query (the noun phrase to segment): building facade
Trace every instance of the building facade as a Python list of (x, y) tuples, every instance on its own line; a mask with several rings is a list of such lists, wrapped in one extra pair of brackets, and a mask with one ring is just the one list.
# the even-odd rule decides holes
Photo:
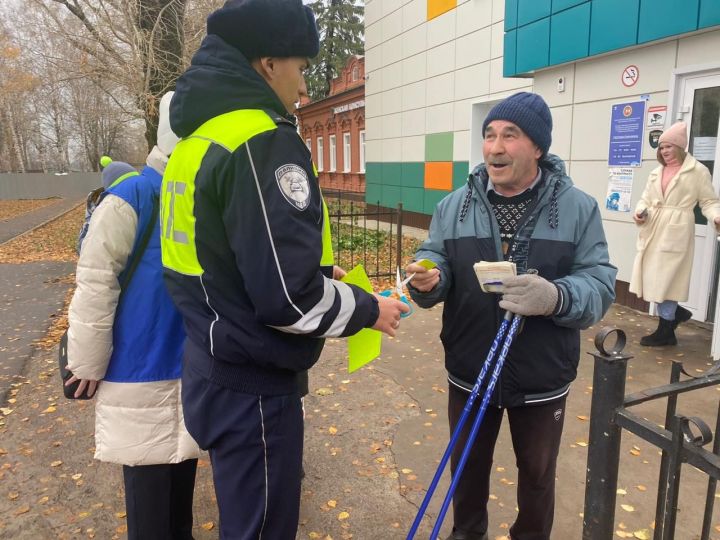
[[(521, 89), (540, 93), (551, 107), (554, 122), (552, 152), (563, 158), (576, 185), (599, 200), (612, 261), (618, 268), (618, 302), (641, 308), (649, 307), (628, 292), (637, 234), (631, 215), (651, 170), (658, 165), (655, 154), (658, 134), (680, 118), (690, 125), (690, 151), (711, 170), (716, 191), (720, 188), (717, 137), (720, 118), (720, 4), (717, 0), (368, 0), (365, 7), (366, 47), (367, 201), (380, 200), (383, 206), (393, 207), (401, 200), (405, 208), (427, 219), (438, 201), (465, 182), (470, 169), (482, 161), (482, 123), (492, 105)], [(697, 320), (717, 323), (718, 251), (715, 233), (701, 216), (696, 221), (695, 257), (690, 297), (686, 305)], [(720, 356), (720, 338), (715, 331), (714, 356)]]
[(323, 188), (359, 192), (365, 192), (365, 106), (364, 95), (365, 59), (361, 56), (355, 56), (350, 58), (340, 75), (332, 81), (330, 94), (327, 98), (314, 102), (303, 103), (297, 112), (299, 132), (311, 152), (318, 171), (320, 183)]

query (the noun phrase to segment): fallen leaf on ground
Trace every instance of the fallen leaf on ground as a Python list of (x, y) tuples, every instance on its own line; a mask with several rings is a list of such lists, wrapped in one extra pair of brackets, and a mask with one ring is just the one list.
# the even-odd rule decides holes
[(339, 513), (337, 519), (341, 521), (348, 519), (350, 516), (350, 514), (348, 512), (344, 511)]
[(213, 529), (214, 527), (215, 526), (213, 521), (208, 521), (210, 522), (203, 523), (201, 526), (203, 529), (209, 531)]
[(632, 512), (634, 511), (634, 507), (630, 505), (624, 504), (622, 504), (621, 507), (624, 510), (628, 512)]

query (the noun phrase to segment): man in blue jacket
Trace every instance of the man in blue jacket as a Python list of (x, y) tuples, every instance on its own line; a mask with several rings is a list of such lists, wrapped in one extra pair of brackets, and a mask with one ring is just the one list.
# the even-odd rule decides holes
[[(570, 383), (575, 379), (580, 351), (580, 330), (600, 321), (614, 299), (615, 268), (610, 263), (598, 205), (594, 199), (574, 187), (561, 159), (547, 153), (551, 143), (552, 116), (541, 96), (523, 91), (504, 100), (491, 109), (483, 125), (483, 161), (469, 176), (467, 185), (444, 198), (435, 209), (428, 238), (415, 256), (438, 264), (431, 270), (412, 262), (405, 271), (416, 274), (408, 287), (413, 298), (423, 308), (445, 301), (441, 337), (445, 350), (449, 384), (449, 418), (452, 433), (506, 310), (527, 317), (521, 334), (515, 339), (453, 499), (454, 525), (450, 540), (486, 540), (488, 527), (487, 503), (494, 448), (505, 409), (508, 415), (518, 470), (518, 516), (510, 531), (511, 540), (549, 540), (553, 521), (555, 469)], [(503, 298), (481, 291), (472, 265), (478, 261), (514, 261), (518, 275), (504, 280)], [(451, 458), (451, 468), (455, 469), (470, 431), (468, 422)], [(477, 399), (471, 418), (477, 413), (481, 399)]]
[(182, 138), (171, 158), (163, 179), (162, 248), (167, 288), (183, 316), (187, 332), (183, 378), (183, 405), (187, 427), (202, 448), (209, 449), (220, 515), (220, 537), (238, 539), (294, 539), (298, 523), (303, 426), (297, 375), (317, 362), (326, 336), (349, 336), (368, 326), (393, 336), (407, 307), (401, 302), (372, 295), (334, 279), (329, 219), (307, 147), (297, 133), (293, 110), (306, 89), (303, 73), (320, 48), (313, 12), (299, 0), (231, 0), (208, 17), (206, 37), (188, 69), (179, 79), (171, 106), (171, 128)]

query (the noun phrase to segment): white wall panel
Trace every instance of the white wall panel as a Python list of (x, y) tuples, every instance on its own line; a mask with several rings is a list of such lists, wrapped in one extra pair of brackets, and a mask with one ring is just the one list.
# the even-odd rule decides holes
[(402, 28), (403, 32), (422, 24), (426, 23), (427, 11), (427, 0), (412, 0), (405, 4), (402, 9)]
[(424, 135), (425, 133), (426, 114), (425, 109), (415, 109), (417, 110), (412, 110), (401, 113), (402, 135), (406, 137), (409, 136), (413, 136)]
[(426, 101), (426, 85), (425, 81), (420, 81), (416, 83), (405, 85), (402, 88), (402, 102), (401, 106), (403, 111), (425, 107)]
[(452, 103), (445, 104), (427, 107), (426, 112), (426, 133), (435, 133), (453, 131), (453, 110), (454, 104)]
[(425, 162), (425, 135), (421, 136), (405, 136), (402, 140), (402, 162)]
[(470, 149), (470, 134), (469, 129), (465, 131), (456, 131), (454, 134), (453, 161), (469, 161)]
[(720, 30), (713, 31), (685, 38), (679, 40), (677, 66), (680, 67), (710, 63), (717, 63), (720, 59)]
[(401, 113), (387, 115), (381, 116), (382, 126), (382, 139), (397, 138), (401, 136)]
[(471, 0), (458, 6), (455, 10), (457, 22), (456, 27), (457, 36), (461, 36), (490, 25), (492, 17), (492, 0)]
[(490, 62), (484, 62), (456, 71), (455, 74), (455, 91), (454, 100), (461, 100), (489, 94)]
[(503, 61), (501, 57), (490, 61), (490, 94), (498, 93), (524, 89), (530, 90), (532, 88), (533, 80), (532, 78), (503, 78)]
[(401, 63), (402, 75), (402, 84), (405, 85), (423, 80), (427, 77), (427, 53), (423, 52), (403, 59)]
[(382, 110), (384, 115), (401, 112), (402, 94), (402, 88), (396, 88), (382, 93)]
[(455, 31), (456, 25), (456, 15), (455, 10), (451, 10), (427, 22), (427, 47), (431, 48), (455, 39), (456, 35)]
[(456, 41), (452, 41), (428, 50), (426, 54), (427, 62), (427, 78), (442, 74), (450, 72), (455, 69), (455, 59)]
[(427, 24), (423, 24), (401, 34), (402, 41), (401, 45), (402, 57), (407, 58), (413, 55), (423, 52), (427, 49)]
[(455, 51), (455, 67), (460, 68), (490, 60), (491, 42), (491, 30), (489, 27), (466, 35), (457, 39)]
[[(580, 103), (611, 98), (624, 97), (632, 97), (667, 90), (671, 72), (674, 68), (677, 45), (677, 41), (671, 41), (646, 47), (638, 48), (625, 52), (577, 63), (575, 75), (575, 102)], [(625, 68), (630, 65), (636, 65), (639, 70), (638, 82), (629, 89), (622, 84), (622, 74)]]
[(436, 104), (452, 102), (454, 99), (454, 72), (427, 79), (426, 94), (426, 99), (427, 105), (436, 105)]

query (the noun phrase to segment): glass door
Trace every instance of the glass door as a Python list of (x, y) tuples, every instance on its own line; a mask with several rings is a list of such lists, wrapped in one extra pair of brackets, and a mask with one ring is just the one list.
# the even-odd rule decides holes
[[(718, 135), (720, 123), (720, 74), (715, 75), (689, 76), (683, 82), (682, 109), (684, 120), (689, 124), (689, 152), (708, 168), (713, 178), (713, 184), (717, 193), (720, 187), (720, 167), (715, 167), (718, 160)], [(693, 312), (693, 319), (714, 322), (718, 283), (717, 245), (715, 231), (696, 206), (695, 213), (695, 249), (689, 298), (685, 306)]]

